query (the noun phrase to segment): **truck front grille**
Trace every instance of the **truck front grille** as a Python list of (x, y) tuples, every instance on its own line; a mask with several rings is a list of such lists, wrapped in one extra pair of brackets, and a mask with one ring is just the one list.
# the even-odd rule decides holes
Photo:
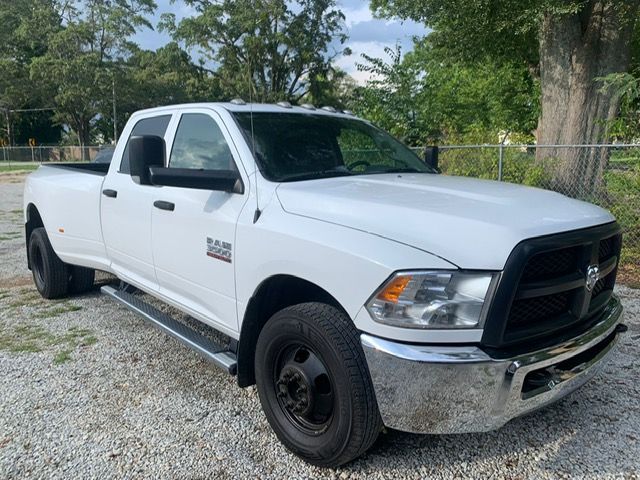
[[(578, 333), (589, 326), (607, 304), (613, 292), (619, 255), (622, 241), (620, 232), (616, 222), (608, 225), (529, 240), (518, 245), (508, 260), (486, 323), (483, 343), (491, 347), (510, 346), (523, 343), (529, 344), (553, 337), (561, 332)], [(601, 277), (587, 289), (588, 272), (597, 266)]]
[(519, 300), (515, 301), (509, 313), (509, 322), (510, 326), (516, 327), (524, 325), (527, 326), (536, 321), (542, 318), (553, 318), (565, 313), (569, 310), (572, 292), (562, 292), (550, 295)]

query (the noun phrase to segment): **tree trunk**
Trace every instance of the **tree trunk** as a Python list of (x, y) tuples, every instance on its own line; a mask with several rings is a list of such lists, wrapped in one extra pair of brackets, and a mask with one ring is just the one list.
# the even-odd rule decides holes
[[(601, 143), (607, 140), (607, 121), (615, 117), (619, 104), (617, 97), (610, 91), (604, 91), (598, 79), (612, 73), (627, 71), (629, 67), (631, 39), (640, 0), (590, 0), (579, 13), (565, 15), (546, 13), (543, 18), (539, 36), (540, 47), (541, 113), (537, 133), (537, 145), (576, 145)], [(608, 152), (603, 148), (537, 148), (537, 160), (542, 161), (551, 157), (558, 161), (550, 162), (554, 172), (552, 188), (576, 197), (589, 198), (601, 188), (604, 169), (608, 160)]]
[(81, 161), (87, 161), (88, 159), (86, 154), (87, 146), (89, 142), (90, 138), (90, 122), (81, 117), (78, 121), (75, 127), (78, 138), (81, 154)]

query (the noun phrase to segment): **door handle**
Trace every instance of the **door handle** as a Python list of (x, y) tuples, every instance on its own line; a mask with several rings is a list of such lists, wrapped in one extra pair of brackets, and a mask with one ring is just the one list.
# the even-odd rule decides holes
[(174, 211), (175, 207), (175, 204), (171, 202), (160, 200), (158, 200), (154, 202), (154, 207), (158, 208), (158, 209), (170, 211)]
[(109, 189), (105, 189), (102, 191), (103, 195), (104, 195), (111, 198), (116, 198), (117, 196), (117, 191), (115, 190)]

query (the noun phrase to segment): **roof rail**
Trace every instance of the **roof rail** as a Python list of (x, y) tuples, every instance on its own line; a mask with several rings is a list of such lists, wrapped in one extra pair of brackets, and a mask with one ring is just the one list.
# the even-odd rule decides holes
[(230, 103), (236, 105), (246, 105), (246, 103), (243, 99), (239, 98), (235, 98), (231, 100)]
[(322, 106), (321, 109), (329, 112), (336, 113), (337, 111), (334, 107), (330, 106)]
[(309, 103), (305, 103), (299, 106), (302, 108), (304, 108), (310, 110), (315, 110), (316, 108), (313, 104)]
[(277, 105), (284, 108), (292, 108), (292, 106), (290, 102), (286, 101), (281, 101), (277, 102)]

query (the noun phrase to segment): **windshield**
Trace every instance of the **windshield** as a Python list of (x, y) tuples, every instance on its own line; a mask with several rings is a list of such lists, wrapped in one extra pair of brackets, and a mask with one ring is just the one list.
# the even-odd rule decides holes
[[(385, 132), (363, 121), (335, 116), (312, 114), (288, 113), (271, 113), (259, 112), (253, 114), (253, 133), (256, 159), (263, 174), (269, 180), (281, 182), (341, 176), (403, 172), (434, 173), (421, 159), (408, 148)], [(251, 146), (252, 135), (251, 113), (233, 113)]]

